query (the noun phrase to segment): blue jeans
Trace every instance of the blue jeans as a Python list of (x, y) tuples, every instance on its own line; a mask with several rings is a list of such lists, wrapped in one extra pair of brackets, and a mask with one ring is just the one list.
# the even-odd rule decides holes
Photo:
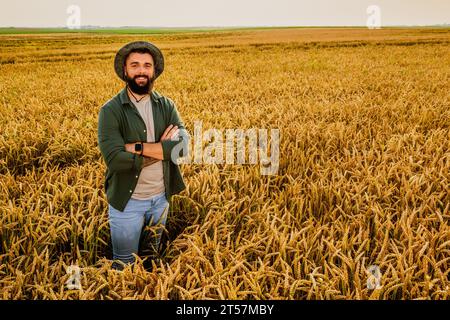
[(137, 255), (142, 234), (146, 226), (157, 226), (153, 236), (150, 237), (152, 243), (144, 243), (145, 246), (150, 245), (156, 253), (158, 251), (162, 233), (166, 223), (167, 216), (169, 209), (169, 204), (165, 196), (165, 191), (147, 200), (139, 200), (131, 198), (122, 212), (114, 208), (109, 204), (109, 222), (111, 233), (111, 239), (113, 250), (113, 260), (119, 260), (125, 264), (133, 263), (135, 260), (133, 253)]

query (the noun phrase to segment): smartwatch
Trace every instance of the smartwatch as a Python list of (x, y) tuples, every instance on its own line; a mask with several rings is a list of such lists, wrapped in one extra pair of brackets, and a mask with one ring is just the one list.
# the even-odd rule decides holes
[(141, 156), (143, 152), (143, 143), (141, 142), (137, 143), (135, 143), (135, 150), (136, 152), (140, 152)]

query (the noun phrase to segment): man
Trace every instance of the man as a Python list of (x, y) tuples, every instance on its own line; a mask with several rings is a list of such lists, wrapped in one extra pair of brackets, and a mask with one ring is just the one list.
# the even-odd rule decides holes
[[(154, 80), (160, 76), (164, 69), (164, 59), (160, 50), (151, 43), (140, 41), (130, 43), (121, 48), (116, 55), (114, 65), (116, 73), (127, 84), (120, 92), (101, 107), (98, 119), (98, 142), (100, 151), (107, 166), (104, 185), (108, 203), (108, 211), (114, 262), (113, 268), (122, 269), (124, 264), (133, 263), (142, 241), (142, 246), (152, 246), (153, 257), (157, 255), (163, 228), (165, 227), (171, 196), (185, 190), (185, 185), (176, 159), (186, 155), (190, 137), (184, 126), (173, 101), (153, 90)], [(154, 235), (147, 241), (145, 234), (146, 226), (160, 226)]]

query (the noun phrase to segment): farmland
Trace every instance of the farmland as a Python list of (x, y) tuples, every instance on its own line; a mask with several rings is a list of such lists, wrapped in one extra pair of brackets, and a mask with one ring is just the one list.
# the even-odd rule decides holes
[[(58, 33), (0, 34), (0, 299), (448, 299), (450, 295), (450, 41), (450, 29), (285, 28), (281, 29), (212, 31), (152, 34)], [(97, 118), (100, 107), (124, 86), (113, 71), (114, 55), (123, 44), (136, 40), (147, 40), (159, 46), (165, 56), (166, 69), (154, 89), (174, 100), (188, 130), (192, 133), (194, 121), (202, 121), (203, 129), (248, 128), (280, 129), (280, 164), (276, 175), (261, 175), (259, 165), (200, 164), (190, 163), (181, 166), (187, 189), (172, 199), (160, 264), (146, 271), (142, 260), (120, 272), (111, 269), (111, 250), (106, 197), (103, 189), (105, 165), (97, 145)], [(71, 264), (81, 269), (81, 290), (67, 290), (65, 283), (69, 277), (66, 271)], [(368, 267), (375, 266), (381, 271), (380, 288), (373, 290), (367, 287)]]

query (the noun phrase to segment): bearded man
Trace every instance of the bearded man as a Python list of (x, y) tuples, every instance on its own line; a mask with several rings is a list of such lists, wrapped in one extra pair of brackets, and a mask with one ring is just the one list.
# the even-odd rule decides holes
[[(185, 190), (185, 185), (176, 159), (187, 154), (190, 137), (174, 103), (171, 99), (162, 95), (153, 89), (155, 80), (160, 76), (164, 69), (164, 58), (161, 51), (153, 44), (143, 41), (128, 43), (118, 51), (115, 57), (114, 67), (117, 74), (125, 83), (125, 87), (101, 107), (98, 117), (98, 145), (106, 165), (105, 181), (104, 185), (108, 204), (108, 215), (114, 259), (113, 268), (121, 270), (125, 264), (135, 263), (135, 255), (139, 254), (141, 247), (151, 248), (147, 252), (153, 258), (157, 257), (162, 234), (166, 224), (171, 196)], [(150, 236), (144, 232), (147, 226), (160, 227)]]

